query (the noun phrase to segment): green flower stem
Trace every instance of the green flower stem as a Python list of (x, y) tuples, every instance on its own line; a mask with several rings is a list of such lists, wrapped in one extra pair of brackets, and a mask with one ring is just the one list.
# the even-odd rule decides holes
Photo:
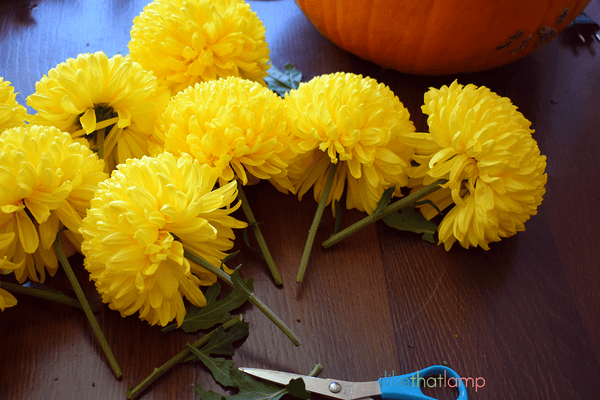
[(323, 242), (322, 243), (323, 247), (328, 248), (342, 240), (348, 236), (378, 220), (401, 209), (412, 205), (423, 198), (439, 189), (439, 185), (446, 183), (447, 179), (440, 179), (405, 197), (387, 206), (379, 212), (374, 213), (360, 220), (352, 225), (333, 235)]
[[(154, 369), (152, 373), (133, 389), (128, 389), (126, 395), (128, 399), (135, 399), (149, 386), (157, 379), (175, 365), (182, 361), (191, 352), (187, 347), (177, 354), (161, 366)], [(211, 336), (216, 330), (215, 329), (203, 336), (192, 344), (192, 347), (199, 348), (208, 342)], [(221, 326), (226, 330), (227, 330), (237, 323), (243, 322), (243, 315), (239, 314), (226, 322)]]
[(323, 367), (320, 363), (319, 364), (315, 364), (308, 375), (312, 377), (315, 377), (322, 371)]
[(7, 290), (12, 293), (17, 293), (39, 298), (46, 300), (49, 300), (74, 307), (82, 308), (81, 303), (76, 299), (67, 296), (62, 293), (57, 293), (52, 291), (33, 288), (17, 284), (6, 282), (0, 282), (0, 287)]
[[(265, 305), (260, 299), (256, 297), (254, 293), (251, 293), (247, 299), (253, 304), (275, 324), (296, 346), (300, 345), (299, 340), (286, 324)], [(205, 260), (184, 248), (184, 256), (199, 265), (211, 272), (231, 286), (234, 287), (231, 277), (224, 271), (216, 267)]]
[(121, 377), (122, 374), (119, 366), (99, 325), (72, 269), (61, 247), (61, 240), (58, 235), (53, 245), (53, 246), (57, 256), (72, 286), (94, 332), (99, 341), (104, 352), (113, 370), (114, 374), (117, 379)]
[(296, 279), (296, 283), (301, 283), (303, 279), (310, 255), (316, 234), (319, 225), (321, 221), (325, 206), (326, 205), (335, 175), (338, 163), (331, 165), (321, 198), (312, 223), (309, 230), (309, 234), (304, 249)]
[(243, 186), (238, 180), (238, 196), (241, 201), (241, 207), (247, 219), (249, 224), (253, 231), (262, 254), (274, 280), (277, 285), (282, 285), (282, 278), (275, 264), (256, 220), (251, 209), (243, 188)]

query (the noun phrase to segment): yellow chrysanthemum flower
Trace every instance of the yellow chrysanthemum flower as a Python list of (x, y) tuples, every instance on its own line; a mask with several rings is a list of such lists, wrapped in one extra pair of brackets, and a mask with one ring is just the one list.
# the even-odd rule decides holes
[(27, 111), (25, 107), (19, 104), (16, 100), (16, 94), (13, 87), (11, 86), (9, 81), (6, 81), (0, 76), (0, 133), (5, 130), (10, 128), (24, 125), (27, 115)]
[(142, 13), (134, 18), (129, 49), (131, 57), (146, 69), (150, 70), (169, 87), (174, 94), (196, 83), (231, 76), (238, 76), (264, 84), (263, 78), (267, 75), (269, 60), (269, 51), (265, 38), (265, 27), (247, 3), (242, 0), (155, 0), (144, 8)]
[(16, 306), (17, 302), (16, 298), (10, 293), (5, 290), (0, 288), (0, 311), (4, 311), (5, 309), (6, 308)]
[(210, 167), (193, 160), (188, 154), (176, 159), (172, 154), (164, 153), (155, 158), (145, 157), (120, 164), (109, 179), (101, 183), (81, 228), (84, 239), (82, 250), (85, 256), (84, 264), (104, 302), (125, 317), (139, 311), (140, 317), (153, 325), (159, 323), (164, 326), (175, 318), (180, 325), (186, 313), (182, 296), (198, 307), (205, 305), (206, 301), (199, 285), (212, 285), (216, 280), (215, 275), (184, 258), (184, 247), (217, 266), (232, 246), (233, 228), (242, 228), (247, 225), (228, 215), (240, 206), (229, 207), (237, 196), (236, 181), (213, 191), (217, 176)]
[(341, 198), (345, 185), (348, 180), (347, 208), (355, 208), (372, 213), (386, 188), (396, 185), (396, 195), (401, 195), (400, 189), (408, 184), (407, 174), (414, 150), (401, 142), (399, 138), (415, 130), (408, 111), (388, 87), (370, 78), (348, 73), (336, 73), (317, 77), (306, 83), (302, 83), (298, 89), (290, 91), (284, 98), (289, 110), (290, 120), (296, 139), (293, 144), (302, 154), (288, 170), (300, 198), (314, 185), (314, 200), (319, 201), (323, 193), (329, 168), (339, 162), (327, 203)]
[[(425, 95), (425, 103), (421, 110), (428, 115), (429, 133), (413, 133), (404, 141), (417, 149), (416, 161), (420, 164), (411, 174), (415, 179), (422, 179), (424, 186), (440, 178), (449, 180), (432, 199), (440, 209), (456, 204), (440, 223), (438, 234), (440, 241), (448, 251), (457, 240), (465, 248), (478, 245), (487, 250), (490, 243), (524, 230), (524, 223), (535, 214), (544, 194), (547, 177), (545, 173), (546, 157), (541, 155), (536, 142), (531, 135), (530, 123), (508, 99), (491, 92), (488, 88), (472, 85), (462, 86), (455, 81), (449, 86), (444, 86), (440, 89), (431, 89)], [(427, 206), (426, 217), (432, 217), (436, 212)]]
[(287, 177), (286, 169), (291, 159), (296, 155), (289, 146), (292, 136), (291, 130), (288, 126), (286, 108), (283, 100), (271, 91), (257, 83), (237, 77), (231, 77), (224, 79), (200, 83), (179, 93), (171, 99), (162, 115), (158, 118), (155, 133), (156, 142), (163, 144), (156, 150), (165, 150), (177, 156), (186, 152), (202, 163), (210, 165), (218, 173), (220, 183), (224, 184), (238, 177), (244, 185), (248, 183), (248, 174), (260, 179), (271, 179), (276, 186), (289, 190), (294, 190)]
[(45, 267), (52, 276), (58, 268), (57, 258), (52, 246), (58, 232), (64, 226), (70, 230), (64, 234), (78, 249), (81, 241), (78, 231), (97, 185), (109, 176), (103, 171), (105, 163), (83, 144), (74, 142), (70, 135), (53, 127), (29, 125), (5, 130), (0, 137), (0, 270), (13, 270), (18, 281), (23, 282), (27, 278), (36, 281), (45, 281)]
[(83, 137), (89, 141), (91, 148), (97, 148), (102, 138), (104, 143), (103, 150), (98, 150), (110, 169), (132, 157), (139, 158), (147, 153), (148, 141), (153, 129), (154, 120), (162, 111), (169, 99), (169, 92), (165, 87), (161, 86), (151, 72), (143, 70), (141, 66), (129, 58), (118, 55), (108, 58), (102, 51), (91, 54), (81, 54), (74, 59), (71, 58), (52, 69), (36, 85), (36, 92), (27, 98), (27, 104), (39, 112), (32, 117), (32, 123), (55, 126), (61, 130), (72, 134), (74, 138)]

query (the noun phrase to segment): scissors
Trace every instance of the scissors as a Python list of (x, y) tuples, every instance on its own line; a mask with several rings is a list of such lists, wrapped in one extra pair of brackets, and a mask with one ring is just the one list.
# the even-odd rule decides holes
[[(454, 380), (454, 384), (449, 386), (458, 388), (459, 395), (457, 400), (468, 400), (465, 386), (459, 375), (453, 369), (439, 365), (435, 365), (412, 373), (396, 376), (387, 376), (371, 382), (351, 382), (334, 379), (325, 379), (303, 375), (255, 368), (239, 368), (244, 373), (285, 386), (293, 379), (302, 379), (308, 392), (316, 393), (339, 400), (372, 400), (370, 396), (379, 396), (384, 399), (397, 400), (437, 400), (423, 394), (419, 385), (426, 379), (440, 379), (441, 387), (441, 379)], [(445, 378), (431, 378), (434, 376), (442, 376)]]

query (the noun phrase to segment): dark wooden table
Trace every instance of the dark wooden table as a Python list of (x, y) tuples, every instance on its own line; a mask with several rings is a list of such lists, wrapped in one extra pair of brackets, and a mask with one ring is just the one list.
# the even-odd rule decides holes
[[(303, 285), (294, 281), (307, 231), (317, 205), (309, 195), (301, 203), (263, 183), (246, 190), (284, 280), (283, 288), (274, 286), (261, 260), (242, 245), (235, 261), (243, 264), (242, 276), (256, 276), (255, 292), (300, 336), (303, 345), (297, 348), (254, 307), (244, 307), (251, 333), (233, 357), (237, 365), (271, 368), (306, 374), (317, 361), (325, 366), (321, 376), (350, 380), (371, 380), (392, 372), (403, 373), (445, 362), (465, 377), (483, 378), (484, 387), (467, 389), (471, 399), (597, 399), (600, 394), (600, 186), (600, 43), (576, 46), (563, 34), (527, 58), (491, 71), (459, 76), (414, 76), (386, 70), (348, 54), (321, 37), (291, 0), (249, 2), (265, 24), (273, 63), (280, 68), (289, 60), (304, 73), (305, 80), (320, 74), (344, 70), (367, 75), (389, 85), (409, 109), (418, 130), (426, 130), (426, 117), (419, 111), (425, 90), (453, 82), (481, 84), (512, 100), (532, 123), (541, 150), (548, 158), (548, 190), (537, 215), (527, 223), (525, 232), (491, 245), (491, 250), (453, 248), (450, 252), (421, 240), (418, 235), (398, 232), (379, 222), (331, 249), (315, 247)], [(82, 311), (20, 297), (18, 305), (0, 314), (0, 399), (124, 399), (127, 386), (136, 383), (198, 336), (178, 332), (166, 334), (133, 316), (124, 319), (104, 305), (97, 317), (123, 370), (123, 379), (115, 380)], [(107, 54), (126, 53), (131, 21), (148, 1), (48, 0), (0, 1), (0, 75), (14, 84), (22, 105), (42, 75), (61, 62), (80, 53), (102, 50)], [(192, 385), (198, 381), (208, 388), (219, 390), (205, 368), (196, 363), (177, 366), (145, 392), (143, 399), (196, 399)], [(317, 242), (329, 236), (334, 220), (326, 211), (325, 224), (318, 233)], [(594, 0), (586, 12), (600, 21), (600, 1)], [(363, 217), (359, 211), (344, 212), (344, 226)], [(429, 392), (441, 398), (453, 398), (454, 393), (447, 389)], [(79, 277), (86, 282), (85, 272), (79, 268)]]

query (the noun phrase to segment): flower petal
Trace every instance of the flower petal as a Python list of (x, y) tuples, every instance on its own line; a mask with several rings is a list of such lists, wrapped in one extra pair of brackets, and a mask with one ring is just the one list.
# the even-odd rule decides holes
[(96, 122), (97, 124), (96, 118), (95, 109), (91, 108), (85, 112), (83, 116), (80, 117), (79, 121), (86, 134), (90, 134), (96, 130)]
[(39, 239), (37, 230), (28, 215), (23, 211), (19, 211), (14, 215), (16, 215), (17, 227), (19, 235), (19, 239), (23, 249), (26, 253), (31, 254), (35, 252), (39, 244)]

